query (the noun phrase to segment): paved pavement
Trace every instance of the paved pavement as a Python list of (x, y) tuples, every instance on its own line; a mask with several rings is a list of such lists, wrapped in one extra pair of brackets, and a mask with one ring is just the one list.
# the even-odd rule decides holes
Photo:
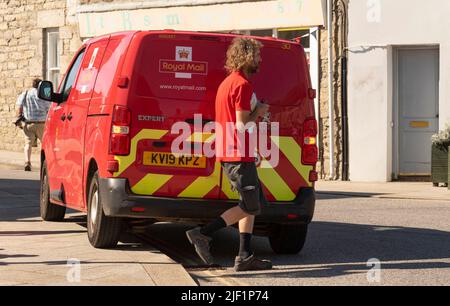
[(153, 247), (142, 244), (131, 236), (125, 233), (117, 249), (109, 250), (101, 250), (91, 247), (88, 241), (86, 231), (86, 220), (84, 216), (78, 213), (69, 213), (64, 222), (42, 222), (39, 217), (39, 172), (29, 172), (0, 168), (0, 285), (185, 285), (197, 285), (184, 268)]
[[(233, 227), (215, 234), (212, 251), (217, 261), (222, 267), (218, 269), (188, 268), (191, 277), (201, 285), (450, 285), (450, 191), (443, 187), (432, 187), (430, 183), (364, 183), (319, 181), (317, 185), (317, 201), (315, 218), (310, 227), (307, 243), (299, 255), (281, 256), (273, 253), (266, 238), (255, 236), (253, 243), (256, 254), (272, 260), (276, 266), (272, 271), (236, 273), (232, 269), (234, 257), (238, 249), (238, 233)], [(66, 265), (69, 258), (78, 258), (81, 262), (81, 284), (178, 284), (181, 278), (187, 284), (194, 284), (192, 280), (180, 266), (161, 253), (171, 249), (177, 253), (176, 261), (187, 266), (191, 265), (196, 255), (192, 247), (187, 241), (184, 232), (190, 227), (185, 225), (161, 223), (150, 226), (146, 231), (146, 235), (157, 238), (165, 244), (156, 243), (152, 247), (138, 243), (129, 236), (124, 236), (121, 246), (116, 250), (101, 251), (92, 248), (88, 243), (85, 231), (85, 218), (79, 214), (72, 214), (64, 223), (50, 223), (38, 221), (38, 173), (11, 170), (19, 165), (12, 163), (8, 170), (0, 170), (0, 284), (73, 284), (66, 280), (71, 267)], [(379, 282), (368, 282), (368, 276), (378, 276), (378, 270), (373, 271), (367, 264), (371, 258), (379, 260), (381, 265)], [(176, 271), (171, 276), (166, 272), (172, 269)]]
[(377, 183), (355, 182), (329, 181), (320, 181), (316, 183), (316, 190), (320, 191), (323, 194), (328, 194), (345, 196), (350, 197), (365, 197), (385, 199), (402, 199), (427, 200), (450, 201), (450, 190), (445, 187), (433, 187), (432, 182), (383, 182)]
[[(14, 169), (23, 169), (24, 163), (24, 153), (20, 152), (16, 152), (0, 150), (0, 163), (3, 167), (7, 166)], [(38, 171), (40, 164), (40, 159), (39, 154), (32, 154), (31, 159), (32, 166), (34, 171)]]
[[(307, 242), (301, 253), (297, 255), (277, 255), (273, 253), (266, 238), (255, 237), (252, 243), (256, 255), (273, 261), (274, 269), (270, 271), (236, 273), (232, 270), (234, 257), (238, 253), (239, 241), (237, 230), (232, 228), (217, 232), (214, 237), (212, 251), (217, 262), (223, 269), (204, 270), (188, 269), (189, 273), (203, 286), (224, 284), (261, 286), (266, 285), (285, 285), (290, 286), (315, 285), (450, 285), (450, 206), (450, 202), (438, 201), (367, 198), (327, 195), (319, 193), (313, 222), (310, 226)], [(184, 231), (189, 227), (173, 224), (155, 224), (148, 229), (150, 235), (158, 236), (186, 253), (186, 259), (196, 255), (193, 250), (183, 237)], [(371, 270), (373, 266), (367, 267), (369, 259), (379, 260), (381, 270)]]

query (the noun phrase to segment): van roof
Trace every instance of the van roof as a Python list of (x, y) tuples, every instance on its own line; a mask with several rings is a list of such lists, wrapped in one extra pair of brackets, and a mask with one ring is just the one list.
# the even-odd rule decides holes
[(189, 35), (204, 36), (227, 37), (233, 38), (238, 37), (251, 38), (259, 40), (263, 42), (269, 42), (273, 43), (276, 42), (283, 43), (287, 43), (295, 45), (301, 45), (297, 42), (270, 37), (264, 37), (248, 35), (239, 34), (231, 33), (218, 33), (198, 31), (182, 31), (166, 29), (164, 30), (153, 30), (143, 31), (139, 30), (127, 31), (123, 31), (106, 34), (96, 37), (90, 39), (84, 42), (83, 45), (88, 45), (96, 41), (107, 38), (121, 37), (125, 37), (132, 36), (138, 33), (142, 33), (143, 35), (150, 34), (168, 34), (166, 35), (175, 34)]

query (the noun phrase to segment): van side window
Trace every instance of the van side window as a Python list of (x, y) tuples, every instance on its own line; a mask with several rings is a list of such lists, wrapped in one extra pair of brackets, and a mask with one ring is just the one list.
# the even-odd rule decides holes
[(68, 98), (75, 81), (76, 76), (80, 66), (85, 50), (82, 50), (78, 55), (66, 77), (65, 80), (64, 86), (61, 92), (63, 93), (63, 101), (66, 101)]

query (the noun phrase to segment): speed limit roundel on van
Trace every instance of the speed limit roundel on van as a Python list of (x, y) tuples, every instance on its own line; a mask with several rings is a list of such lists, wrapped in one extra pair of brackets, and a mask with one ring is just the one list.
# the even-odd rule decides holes
[(192, 78), (192, 74), (207, 75), (208, 69), (208, 63), (201, 61), (192, 61), (193, 52), (193, 48), (185, 46), (175, 46), (175, 59), (161, 59), (159, 65), (159, 73), (170, 73), (174, 74), (175, 78), (183, 78), (188, 79)]

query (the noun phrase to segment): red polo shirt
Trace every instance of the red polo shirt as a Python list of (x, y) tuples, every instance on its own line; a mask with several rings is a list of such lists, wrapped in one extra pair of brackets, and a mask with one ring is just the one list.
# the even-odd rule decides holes
[[(251, 111), (251, 105), (250, 103), (253, 92), (253, 86), (245, 77), (242, 72), (233, 72), (221, 83), (218, 89), (215, 103), (216, 119), (216, 160), (223, 162), (255, 162), (254, 153), (249, 153), (254, 151), (254, 144), (250, 143), (247, 130), (243, 136), (238, 138), (238, 132), (236, 128), (236, 111)], [(242, 140), (245, 136), (245, 150)]]

